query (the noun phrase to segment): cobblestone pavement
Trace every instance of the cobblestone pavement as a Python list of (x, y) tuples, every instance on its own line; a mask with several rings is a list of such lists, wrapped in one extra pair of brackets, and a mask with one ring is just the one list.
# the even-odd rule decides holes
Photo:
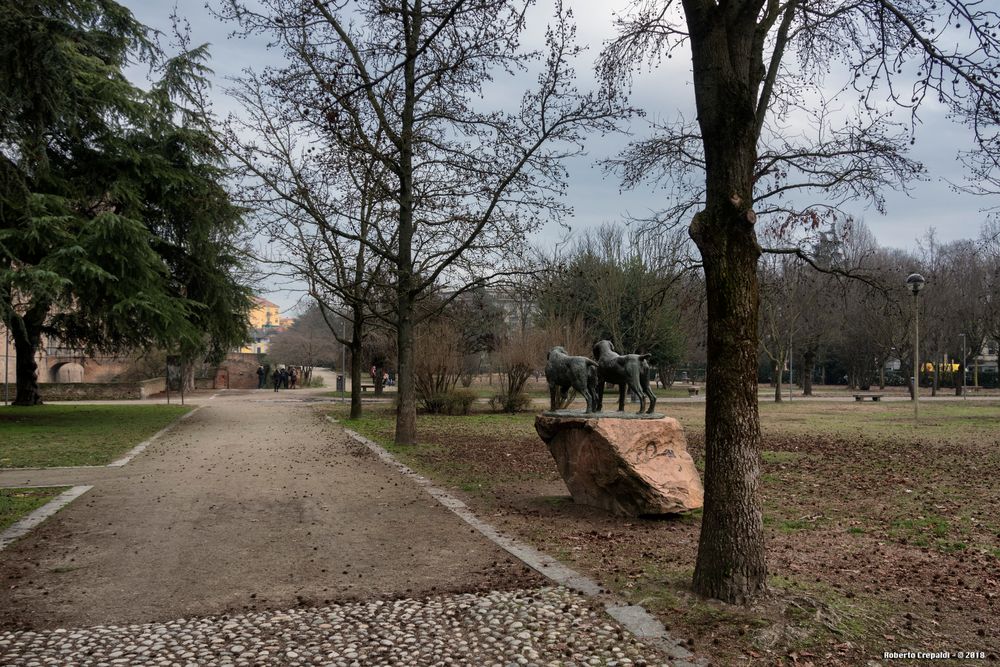
[(440, 596), (421, 600), (403, 599), (348, 603), (335, 606), (184, 619), (169, 622), (121, 626), (99, 626), (83, 629), (0, 633), (0, 664), (13, 666), (58, 665), (145, 665), (195, 667), (255, 665), (411, 666), (426, 665), (510, 666), (631, 665), (638, 666), (666, 664), (653, 651), (634, 640), (601, 611), (592, 609), (584, 598), (563, 588), (551, 588)]

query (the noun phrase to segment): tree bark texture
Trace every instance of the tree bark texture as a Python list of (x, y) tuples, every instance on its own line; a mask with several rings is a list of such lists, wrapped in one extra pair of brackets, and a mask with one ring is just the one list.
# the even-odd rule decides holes
[(706, 172), (705, 209), (696, 215), (688, 231), (702, 253), (708, 306), (705, 456), (705, 502), (693, 587), (697, 594), (743, 605), (766, 589), (766, 568), (761, 505), (758, 492), (760, 463), (760, 433), (757, 396), (757, 368), (759, 289), (757, 266), (760, 250), (754, 227), (756, 217), (752, 209), (753, 181), (758, 133), (757, 96), (764, 72), (761, 37), (755, 28), (760, 2), (719, 3), (683, 0), (689, 29), (697, 111), (704, 149)]
[(782, 391), (783, 369), (783, 365), (779, 362), (775, 361), (774, 368), (773, 385), (775, 389), (774, 396), (774, 402), (782, 402)]
[(23, 316), (13, 315), (7, 322), (15, 347), (16, 390), (13, 405), (22, 406), (31, 406), (43, 404), (38, 384), (38, 368), (35, 356), (41, 342), (41, 331), (48, 309), (47, 305), (42, 306), (36, 305), (26, 312)]
[(380, 361), (374, 365), (375, 370), (375, 374), (373, 378), (374, 392), (375, 397), (383, 397), (384, 385), (383, 381), (385, 369), (384, 363)]
[(807, 350), (803, 356), (803, 362), (802, 385), (804, 396), (812, 396), (812, 380), (815, 367), (815, 362), (816, 354), (811, 350)]
[(404, 88), (399, 145), (399, 210), (398, 251), (396, 264), (397, 328), (397, 390), (398, 394), (396, 427), (394, 440), (396, 444), (409, 445), (416, 444), (416, 391), (414, 370), (415, 304), (413, 285), (417, 277), (413, 275), (414, 191), (413, 151), (416, 89), (415, 69), (421, 25), (419, 12), (413, 12), (406, 34), (406, 58), (403, 68)]
[(416, 392), (414, 370), (414, 338), (413, 305), (408, 292), (399, 296), (397, 331), (398, 366), (397, 389), (398, 393), (395, 438), (395, 444), (408, 445), (416, 444)]
[(359, 419), (362, 415), (362, 400), (361, 393), (363, 356), (362, 343), (363, 329), (364, 325), (362, 317), (362, 306), (356, 304), (353, 308), (352, 331), (352, 337), (349, 348), (351, 355), (351, 398), (350, 419)]
[(694, 582), (694, 590), (702, 595), (734, 603), (745, 603), (765, 590), (766, 572), (762, 516), (758, 491), (760, 458), (760, 436), (756, 381), (757, 319), (758, 286), (756, 269), (757, 251), (752, 230), (726, 225), (714, 225), (713, 233), (702, 235), (698, 241), (704, 261), (707, 287), (709, 320), (707, 341), (705, 502)]
[(939, 384), (939, 367), (940, 365), (938, 361), (936, 361), (941, 355), (935, 355), (935, 360), (933, 364), (932, 389), (931, 397), (936, 397), (938, 392)]
[[(409, 445), (416, 444), (416, 391), (414, 369), (414, 357), (415, 319), (412, 285), (414, 280), (412, 262), (413, 210), (412, 180), (408, 177), (405, 167), (401, 179), (403, 196), (401, 197), (399, 235), (399, 260), (397, 266), (397, 339), (398, 367), (397, 390), (398, 394), (396, 427), (394, 440), (396, 444)], [(411, 160), (411, 155), (405, 150), (402, 159), (408, 165)]]

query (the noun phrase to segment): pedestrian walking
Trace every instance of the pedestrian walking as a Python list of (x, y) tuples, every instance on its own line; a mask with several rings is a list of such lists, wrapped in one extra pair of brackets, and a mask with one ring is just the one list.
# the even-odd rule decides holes
[(298, 376), (297, 370), (293, 366), (289, 372), (289, 385), (291, 389), (295, 389), (296, 387)]
[(266, 384), (266, 372), (263, 366), (259, 365), (257, 370), (258, 384), (257, 388), (261, 389), (265, 388)]
[(282, 367), (280, 370), (280, 378), (281, 388), (286, 389), (288, 388), (289, 376), (287, 368)]
[(276, 392), (280, 389), (281, 379), (280, 371), (276, 368), (272, 374), (272, 380), (274, 388), (274, 392)]

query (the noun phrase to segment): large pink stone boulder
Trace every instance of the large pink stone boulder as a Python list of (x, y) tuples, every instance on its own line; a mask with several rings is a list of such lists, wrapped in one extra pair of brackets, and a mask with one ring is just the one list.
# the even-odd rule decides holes
[(619, 515), (634, 516), (679, 513), (702, 507), (704, 492), (698, 471), (688, 451), (683, 430), (677, 420), (669, 417), (649, 418), (596, 417), (583, 414), (541, 414), (535, 420), (535, 429), (548, 447), (575, 502), (599, 507)]

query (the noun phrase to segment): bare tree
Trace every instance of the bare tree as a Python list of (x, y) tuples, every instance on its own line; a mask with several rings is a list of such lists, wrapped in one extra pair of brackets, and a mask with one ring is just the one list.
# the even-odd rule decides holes
[(491, 406), (497, 410), (514, 413), (520, 411), (530, 405), (531, 399), (524, 395), (524, 387), (531, 376), (544, 368), (545, 362), (546, 339), (551, 332), (534, 328), (523, 329), (514, 327), (501, 340), (493, 357), (495, 366), (499, 372), (500, 380), (500, 393), (491, 398)]
[(982, 304), (984, 325), (986, 332), (986, 339), (995, 343), (1000, 343), (1000, 222), (993, 220), (983, 226), (980, 234), (979, 245), (982, 251), (987, 269), (985, 291)]
[(539, 305), (539, 323), (547, 326), (552, 319), (557, 325), (581, 317), (591, 337), (588, 354), (597, 340), (609, 339), (620, 352), (647, 352), (653, 354), (652, 363), (659, 368), (671, 367), (679, 356), (681, 343), (676, 305), (679, 296), (677, 287), (684, 276), (683, 245), (674, 234), (652, 239), (643, 233), (627, 232), (620, 226), (604, 225), (581, 236), (569, 250), (548, 260), (537, 285), (535, 295)]
[(760, 346), (772, 363), (774, 370), (775, 403), (783, 401), (782, 392), (783, 369), (787, 367), (794, 349), (793, 342), (802, 326), (807, 313), (815, 307), (816, 297), (816, 276), (810, 272), (804, 262), (793, 255), (774, 255), (767, 256), (759, 265), (759, 274), (763, 293), (760, 308)]
[[(979, 142), (988, 139), (983, 129), (998, 126), (1000, 27), (997, 13), (976, 0), (784, 0), (635, 0), (632, 14), (619, 19), (619, 37), (605, 49), (600, 65), (608, 82), (627, 82), (635, 66), (690, 47), (697, 123), (666, 128), (659, 138), (666, 158), (704, 165), (704, 184), (669, 208), (673, 220), (690, 220), (689, 231), (703, 259), (708, 301), (708, 376), (706, 418), (706, 500), (694, 580), (697, 593), (732, 602), (746, 602), (767, 588), (761, 507), (758, 495), (760, 433), (756, 394), (756, 361), (759, 289), (756, 264), (762, 250), (755, 231), (759, 213), (770, 211), (816, 224), (845, 197), (866, 199), (881, 207), (880, 192), (884, 187), (901, 187), (921, 169), (903, 155), (920, 105), (928, 96), (968, 123)], [(848, 94), (856, 94), (858, 116), (841, 125), (828, 110), (844, 104)], [(892, 123), (892, 105), (914, 112), (912, 126), (903, 129)], [(827, 94), (826, 71), (848, 73), (839, 94)], [(816, 133), (795, 135), (788, 130), (792, 120), (810, 119)], [(811, 192), (820, 199), (813, 205), (805, 197)], [(668, 164), (654, 155), (652, 164)]]
[(441, 317), (432, 320), (425, 320), (418, 326), (415, 338), (416, 361), (414, 371), (418, 399), (429, 412), (440, 412), (435, 404), (454, 390), (461, 376), (463, 368), (463, 341), (458, 327), (449, 318)]
[(321, 312), (319, 304), (312, 304), (295, 321), (289, 329), (272, 335), (268, 353), (270, 357), (288, 364), (303, 366), (305, 383), (311, 379), (312, 369), (318, 365), (333, 363), (340, 355), (340, 346), (337, 340), (331, 333), (326, 319)]
[(942, 280), (950, 297), (947, 316), (951, 324), (951, 335), (945, 346), (950, 358), (959, 360), (960, 366), (959, 376), (954, 383), (956, 395), (960, 395), (967, 369), (968, 358), (976, 356), (984, 345), (989, 335), (989, 330), (986, 305), (989, 297), (992, 278), (987, 255), (975, 240), (960, 240), (948, 244), (942, 249), (945, 259)]
[[(559, 7), (554, 25), (547, 31), (545, 54), (524, 53), (518, 42), (529, 2), (481, 0), (334, 0), (265, 0), (253, 3), (227, 0), (223, 14), (247, 32), (267, 33), (280, 46), (288, 64), (245, 79), (244, 87), (261, 90), (280, 121), (256, 129), (264, 146), (283, 134), (290, 124), (305, 127), (349, 161), (379, 165), (382, 170), (370, 186), (393, 213), (392, 225), (380, 225), (374, 240), (340, 228), (337, 233), (363, 245), (390, 268), (395, 300), (392, 321), (398, 340), (399, 394), (395, 441), (402, 444), (415, 443), (414, 329), (419, 319), (415, 306), (421, 296), (446, 282), (456, 291), (487, 282), (508, 269), (505, 259), (541, 221), (541, 214), (561, 215), (562, 159), (580, 151), (584, 132), (611, 129), (620, 108), (604, 96), (580, 93), (573, 86), (571, 61), (579, 53), (567, 15)], [(495, 76), (519, 71), (536, 56), (542, 61), (537, 87), (523, 95), (519, 109), (482, 112), (472, 106)], [(258, 177), (266, 180), (273, 166), (254, 157), (254, 147), (233, 133), (234, 154)], [(297, 198), (314, 184), (292, 178), (275, 190), (275, 197)]]

